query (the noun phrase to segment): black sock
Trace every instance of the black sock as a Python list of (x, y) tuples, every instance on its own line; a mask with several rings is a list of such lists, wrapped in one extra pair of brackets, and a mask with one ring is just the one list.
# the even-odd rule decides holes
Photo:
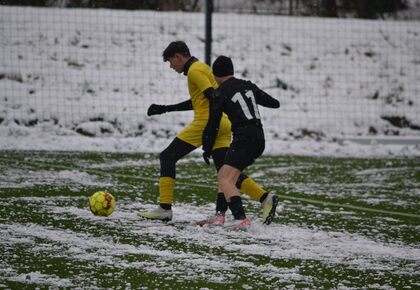
[(259, 201), (261, 202), (259, 203), (263, 203), (264, 201), (267, 197), (269, 193), (267, 192), (265, 192), (261, 197)]
[(229, 208), (231, 211), (233, 215), (235, 220), (242, 220), (246, 218), (246, 217), (243, 206), (241, 197), (239, 196), (233, 196), (228, 204)]
[(224, 215), (228, 208), (228, 205), (225, 197), (223, 192), (219, 192), (217, 193), (216, 208), (216, 214)]
[(160, 207), (166, 210), (171, 210), (171, 204), (160, 203)]

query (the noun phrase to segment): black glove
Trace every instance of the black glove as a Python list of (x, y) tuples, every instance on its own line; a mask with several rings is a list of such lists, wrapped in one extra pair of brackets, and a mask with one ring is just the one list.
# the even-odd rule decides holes
[(203, 152), (202, 156), (207, 165), (210, 165), (210, 160), (209, 160), (211, 156), (211, 153), (207, 152)]
[(148, 109), (147, 114), (148, 116), (162, 114), (167, 112), (166, 106), (164, 105), (160, 105), (152, 104)]

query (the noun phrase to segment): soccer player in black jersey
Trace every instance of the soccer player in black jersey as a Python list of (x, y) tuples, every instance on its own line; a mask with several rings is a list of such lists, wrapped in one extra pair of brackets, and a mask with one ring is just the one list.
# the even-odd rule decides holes
[[(169, 44), (162, 54), (163, 60), (169, 62), (170, 66), (174, 71), (187, 77), (187, 85), (190, 96), (188, 100), (177, 104), (165, 105), (152, 104), (147, 111), (148, 116), (163, 114), (168, 112), (194, 110), (194, 117), (192, 122), (181, 131), (160, 155), (159, 202), (159, 206), (154, 210), (142, 212), (138, 215), (144, 218), (167, 221), (172, 219), (172, 207), (176, 177), (176, 162), (202, 145), (202, 135), (209, 118), (209, 98), (217, 88), (217, 84), (209, 66), (191, 55), (188, 47), (184, 41), (174, 41)], [(226, 115), (222, 114), (220, 121), (219, 131), (210, 149), (216, 170), (220, 168), (231, 140), (231, 125)], [(268, 201), (268, 192), (247, 176), (241, 175), (236, 182), (236, 186), (243, 192), (248, 195), (254, 200), (261, 202), (263, 210)], [(227, 203), (223, 193), (219, 190), (217, 195), (216, 206), (216, 214), (203, 221), (198, 222), (199, 225), (210, 224), (223, 224), (225, 211), (227, 210)]]
[[(218, 179), (219, 187), (224, 194), (235, 220), (232, 226), (236, 229), (245, 228), (250, 225), (250, 221), (246, 217), (239, 192), (235, 185), (238, 178), (244, 169), (253, 163), (263, 153), (265, 146), (265, 141), (263, 128), (257, 105), (260, 105), (271, 108), (280, 108), (280, 103), (251, 82), (235, 78), (233, 66), (231, 59), (225, 56), (219, 56), (213, 64), (213, 73), (219, 86), (218, 88), (210, 98), (210, 114), (209, 119), (203, 134), (203, 156), (206, 162), (211, 155), (211, 150), (218, 131), (221, 118), (224, 112), (232, 123), (231, 129), (233, 135), (233, 139), (225, 156), (224, 164), (218, 172)], [(267, 204), (263, 209), (266, 218), (262, 221), (266, 224), (270, 224), (274, 217), (278, 201), (278, 197), (270, 193)]]

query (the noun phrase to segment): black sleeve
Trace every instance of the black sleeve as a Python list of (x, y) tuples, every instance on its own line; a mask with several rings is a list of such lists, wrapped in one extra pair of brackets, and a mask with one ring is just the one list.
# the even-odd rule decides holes
[(215, 91), (213, 87), (210, 87), (206, 89), (203, 93), (205, 97), (209, 100), (211, 100), (213, 98)]
[(253, 92), (256, 99), (257, 104), (265, 107), (272, 108), (279, 108), (280, 106), (280, 102), (259, 88), (255, 84), (251, 83)]
[(209, 117), (208, 122), (204, 130), (202, 138), (203, 148), (203, 152), (211, 153), (218, 131), (223, 110), (223, 96), (217, 91), (212, 90), (211, 96), (209, 92)]
[(183, 102), (177, 104), (169, 105), (166, 106), (166, 110), (167, 112), (176, 111), (186, 111), (191, 110), (193, 109), (191, 100), (190, 99)]

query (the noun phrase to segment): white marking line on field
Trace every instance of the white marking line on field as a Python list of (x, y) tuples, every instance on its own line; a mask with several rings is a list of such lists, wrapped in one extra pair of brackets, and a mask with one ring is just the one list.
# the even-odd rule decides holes
[(357, 210), (369, 212), (380, 213), (396, 215), (408, 217), (419, 218), (420, 220), (420, 215), (413, 214), (387, 210), (376, 209), (363, 207), (359, 206), (349, 205), (339, 204), (325, 201), (321, 201), (312, 199), (303, 198), (276, 194), (281, 198), (305, 202), (317, 204), (325, 206), (330, 206), (343, 208)]
[[(359, 206), (339, 204), (325, 201), (321, 201), (313, 199), (297, 197), (286, 195), (276, 194), (281, 198), (288, 200), (300, 201), (325, 206), (329, 206), (342, 208), (362, 211), (369, 212), (386, 214), (402, 216), (406, 217), (419, 218), (420, 220), (420, 215), (408, 213), (386, 210), (376, 209), (363, 207)], [(158, 183), (158, 178), (153, 178), (115, 173), (111, 173), (103, 170), (92, 169), (79, 167), (74, 167), (70, 168), (66, 166), (41, 162), (37, 162), (37, 163), (45, 166), (49, 166), (54, 168), (63, 169), (67, 170), (72, 169), (82, 170), (86, 172), (101, 175), (110, 175), (123, 178), (135, 179), (153, 182)], [(194, 187), (209, 188), (215, 188), (216, 184), (212, 185), (202, 184), (177, 181), (177, 184), (190, 186)], [(16, 163), (17, 160), (0, 157), (0, 160), (7, 161), (11, 161)], [(20, 163), (24, 163), (32, 167), (36, 167), (28, 161), (19, 161)]]

